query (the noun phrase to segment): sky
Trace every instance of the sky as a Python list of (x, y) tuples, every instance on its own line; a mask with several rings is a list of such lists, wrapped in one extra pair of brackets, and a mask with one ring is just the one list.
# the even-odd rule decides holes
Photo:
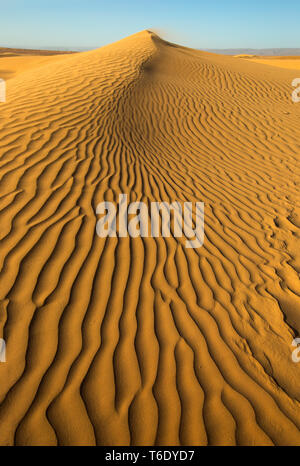
[(167, 40), (198, 49), (253, 48), (283, 48), (300, 47), (300, 2), (286, 2), (282, 0), (252, 0), (248, 1), (228, 0), (73, 0), (0, 0), (0, 46), (27, 48), (35, 48), (88, 49), (100, 47), (145, 29), (151, 29)]

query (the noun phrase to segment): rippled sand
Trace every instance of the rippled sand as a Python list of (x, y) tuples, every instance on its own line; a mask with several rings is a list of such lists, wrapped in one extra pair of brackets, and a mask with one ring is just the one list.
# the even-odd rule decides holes
[[(201, 52), (168, 43), (146, 30), (114, 44), (89, 52), (47, 58), (48, 62), (24, 69), (17, 67), (7, 82), (7, 102), (0, 105), (0, 334), (7, 343), (7, 362), (0, 364), (0, 445), (300, 445), (300, 364), (292, 363), (292, 339), (300, 334), (300, 199), (299, 195), (300, 105), (291, 101), (293, 71), (257, 64), (247, 60)], [(103, 200), (117, 200), (120, 193), (127, 193), (130, 201), (205, 201), (205, 243), (201, 249), (186, 249), (181, 238), (99, 238), (96, 234), (96, 205)]]

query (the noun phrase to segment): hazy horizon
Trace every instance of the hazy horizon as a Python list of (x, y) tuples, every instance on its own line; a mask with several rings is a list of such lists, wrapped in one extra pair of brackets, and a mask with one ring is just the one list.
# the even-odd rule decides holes
[[(230, 48), (220, 49), (208, 48), (198, 49), (205, 51), (213, 53), (218, 53), (227, 55), (242, 54), (255, 54), (263, 56), (287, 56), (300, 55), (300, 48), (286, 47), (282, 48), (278, 48), (259, 48), (255, 49), (249, 48)], [(84, 47), (80, 47), (66, 48), (58, 46), (47, 46), (37, 47), (33, 46), (23, 47), (20, 45), (13, 45), (13, 46), (2, 44), (0, 42), (0, 48), (34, 50), (56, 51), (61, 52), (65, 51), (68, 52), (82, 52), (90, 50), (97, 49), (99, 46)]]

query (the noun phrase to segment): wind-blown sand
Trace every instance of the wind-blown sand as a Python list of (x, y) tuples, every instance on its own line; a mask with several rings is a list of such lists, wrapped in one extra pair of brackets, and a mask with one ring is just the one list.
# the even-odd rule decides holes
[[(164, 42), (155, 34), (145, 31), (98, 50), (61, 57), (12, 77), (7, 83), (7, 102), (0, 105), (0, 223), (1, 227), (0, 334), (7, 342), (7, 362), (0, 364), (0, 445), (300, 445), (300, 365), (292, 362), (292, 339), (300, 334), (300, 252), (299, 244), (300, 222), (299, 190), (300, 106), (291, 101), (293, 71), (259, 65), (246, 60), (196, 51)], [(186, 249), (178, 238), (98, 238), (95, 231), (97, 204), (104, 200), (117, 200), (119, 193), (127, 193), (131, 201), (205, 201), (205, 243), (201, 249)]]
[(52, 61), (56, 61), (60, 58), (64, 58), (66, 54), (72, 53), (74, 52), (60, 52), (56, 51), (34, 50), (13, 49), (1, 48), (0, 46), (0, 78), (7, 80), (10, 79), (18, 74), (33, 68), (38, 67), (44, 64), (50, 63)]
[(268, 57), (264, 56), (260, 57), (251, 55), (237, 55), (234, 57), (241, 58), (249, 59), (253, 62), (254, 62), (271, 66), (296, 70), (300, 70), (300, 57), (298, 56), (280, 56), (276, 57), (272, 56)]

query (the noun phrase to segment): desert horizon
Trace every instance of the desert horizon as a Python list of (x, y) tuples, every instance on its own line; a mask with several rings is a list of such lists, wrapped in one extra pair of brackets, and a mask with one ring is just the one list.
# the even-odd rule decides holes
[(266, 446), (300, 446), (300, 247), (300, 173), (299, 169), (300, 133), (300, 54), (282, 54), (283, 48), (265, 49), (230, 49), (231, 54), (200, 50), (166, 40), (151, 29), (146, 29), (99, 48), (81, 52), (5, 47), (0, 48), (0, 205), (0, 446), (76, 446), (133, 447)]

